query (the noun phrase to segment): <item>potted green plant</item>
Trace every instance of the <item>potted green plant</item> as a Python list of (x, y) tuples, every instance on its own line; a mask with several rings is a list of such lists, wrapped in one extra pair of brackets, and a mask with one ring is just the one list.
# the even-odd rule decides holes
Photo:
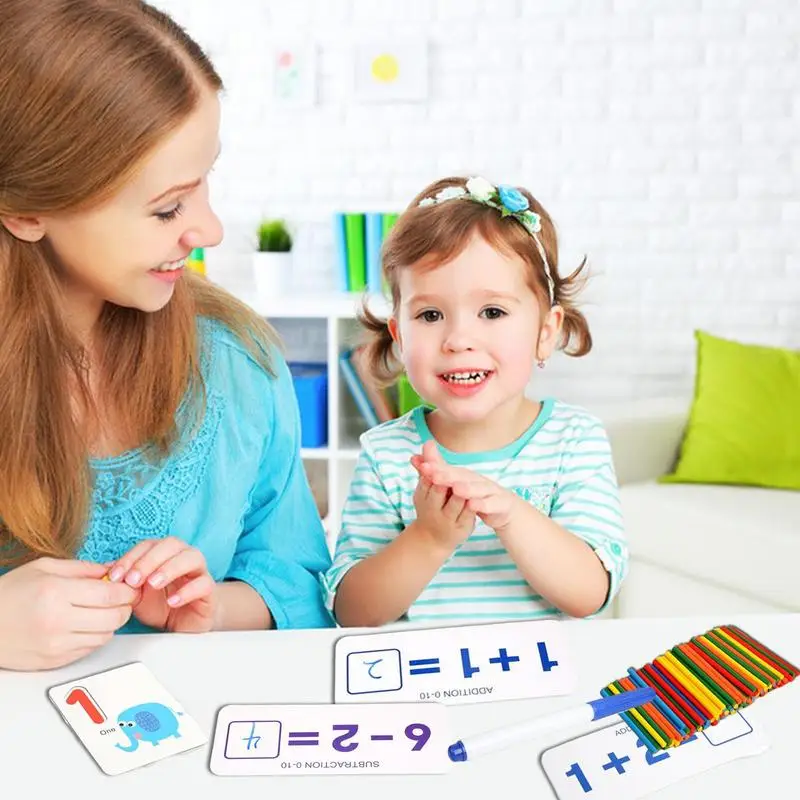
[(254, 255), (253, 266), (256, 288), (259, 295), (267, 300), (286, 293), (291, 269), (293, 237), (284, 219), (264, 219), (257, 225), (256, 236), (256, 251)]

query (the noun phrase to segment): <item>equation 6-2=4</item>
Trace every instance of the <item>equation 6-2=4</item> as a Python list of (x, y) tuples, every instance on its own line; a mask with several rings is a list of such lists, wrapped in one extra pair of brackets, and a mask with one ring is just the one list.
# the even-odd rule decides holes
[(401, 733), (397, 731), (366, 731), (358, 724), (343, 723), (331, 725), (329, 733), (324, 733), (322, 729), (312, 730), (291, 730), (284, 732), (282, 723), (278, 720), (238, 720), (229, 722), (225, 752), (226, 758), (276, 758), (290, 749), (297, 754), (300, 748), (325, 748), (329, 746), (335, 751), (341, 753), (350, 753), (357, 750), (363, 741), (376, 742), (401, 742), (408, 745), (411, 752), (421, 751), (431, 738), (431, 728), (424, 723), (414, 722), (404, 726)]

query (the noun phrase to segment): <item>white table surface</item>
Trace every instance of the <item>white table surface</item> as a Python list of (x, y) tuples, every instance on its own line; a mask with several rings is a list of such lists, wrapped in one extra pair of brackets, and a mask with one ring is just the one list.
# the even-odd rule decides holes
[[(448, 774), (432, 776), (375, 776), (217, 777), (207, 769), (217, 710), (228, 703), (328, 703), (333, 697), (333, 644), (340, 636), (358, 631), (317, 630), (309, 631), (215, 633), (197, 636), (177, 634), (120, 636), (94, 655), (60, 670), (34, 673), (0, 672), (0, 772), (6, 787), (25, 786), (26, 794), (48, 789), (51, 797), (69, 796), (75, 789), (88, 798), (105, 795), (117, 799), (157, 797), (169, 786), (170, 794), (199, 800), (218, 796), (359, 798), (386, 799), (441, 796), (460, 799), (517, 796), (537, 799), (555, 796), (538, 760), (542, 750), (585, 731), (573, 729), (541, 742), (527, 742), (453, 767)], [(209, 735), (209, 744), (119, 776), (105, 776), (47, 698), (48, 687), (137, 660), (145, 663)], [(477, 733), (596, 698), (601, 687), (673, 646), (718, 624), (736, 624), (796, 665), (800, 664), (800, 614), (657, 619), (565, 621), (578, 665), (578, 688), (572, 696), (450, 706), (453, 729), (457, 736)], [(754, 702), (746, 716), (764, 726), (771, 743), (769, 749), (759, 756), (731, 762), (660, 791), (657, 798), (752, 798), (784, 783), (793, 785), (797, 754), (797, 726), (800, 715), (800, 678)]]

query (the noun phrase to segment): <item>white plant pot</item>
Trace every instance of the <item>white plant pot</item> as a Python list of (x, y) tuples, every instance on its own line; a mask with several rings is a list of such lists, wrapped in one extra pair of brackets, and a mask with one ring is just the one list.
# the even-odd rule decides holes
[(292, 252), (255, 252), (253, 256), (253, 272), (256, 290), (259, 298), (268, 301), (288, 294), (291, 284)]

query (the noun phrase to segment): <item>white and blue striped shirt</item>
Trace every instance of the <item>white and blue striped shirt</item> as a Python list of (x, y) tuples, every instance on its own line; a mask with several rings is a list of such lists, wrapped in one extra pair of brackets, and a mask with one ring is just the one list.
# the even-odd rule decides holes
[[(628, 570), (628, 554), (610, 445), (602, 423), (583, 409), (547, 398), (535, 422), (519, 439), (502, 449), (486, 452), (458, 453), (439, 447), (445, 460), (481, 474), (528, 500), (533, 506), (591, 545), (610, 575), (610, 590), (605, 606), (615, 596)], [(384, 547), (416, 518), (413, 496), (419, 477), (409, 461), (432, 436), (425, 418), (426, 407), (420, 406), (400, 418), (379, 425), (360, 436), (362, 446), (343, 511), (342, 526), (331, 568), (324, 579), (328, 607), (332, 609), (336, 588), (349, 568)], [(468, 620), (483, 622), (561, 616), (561, 612), (542, 598), (526, 582), (493, 530), (478, 519), (473, 533), (458, 548), (408, 610), (408, 621)]]

